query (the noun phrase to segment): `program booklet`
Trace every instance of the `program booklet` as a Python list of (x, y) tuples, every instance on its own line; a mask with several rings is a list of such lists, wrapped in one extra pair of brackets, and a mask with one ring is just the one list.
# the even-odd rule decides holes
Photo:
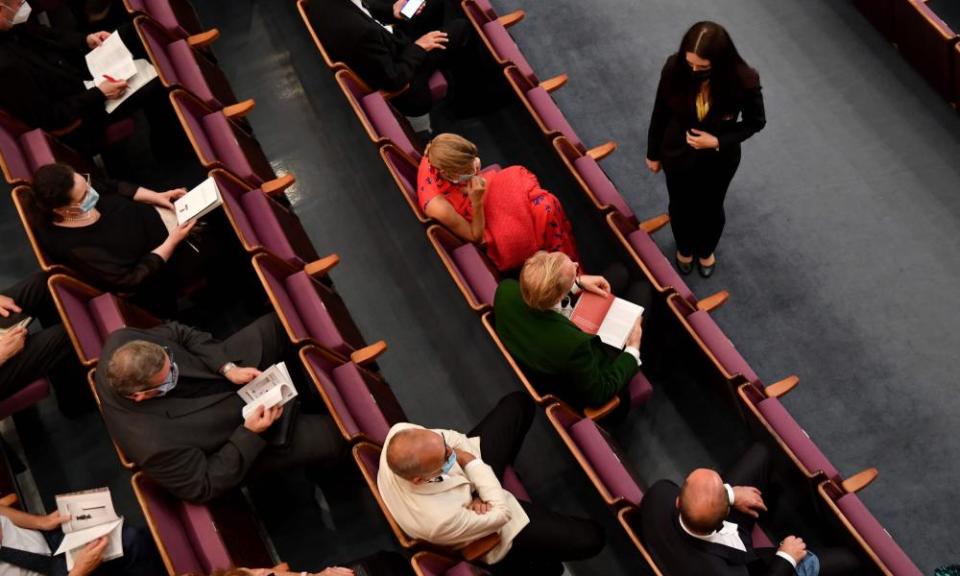
[(174, 202), (174, 208), (178, 224), (181, 225), (200, 218), (218, 207), (222, 205), (222, 197), (215, 180), (211, 177), (205, 180)]
[(585, 332), (599, 336), (603, 342), (618, 349), (622, 349), (631, 330), (637, 318), (643, 314), (643, 307), (623, 299), (616, 297), (611, 294), (606, 297), (584, 291), (579, 298), (570, 319), (576, 325)]
[(242, 411), (242, 417), (245, 419), (261, 405), (268, 409), (278, 405), (284, 405), (299, 394), (295, 387), (284, 362), (280, 362), (271, 366), (252, 381), (241, 388), (237, 393), (246, 403)]
[(127, 89), (120, 98), (112, 100), (106, 100), (105, 109), (108, 114), (113, 112), (127, 99), (159, 75), (152, 64), (144, 59), (134, 59), (132, 54), (122, 41), (118, 33), (114, 32), (111, 36), (100, 45), (85, 56), (87, 66), (93, 80), (84, 82), (86, 88), (90, 89), (102, 83), (105, 79), (122, 80), (127, 82)]
[(54, 555), (66, 553), (67, 570), (72, 570), (76, 556), (84, 546), (100, 537), (107, 536), (109, 540), (103, 555), (103, 561), (108, 561), (123, 556), (121, 533), (124, 517), (118, 517), (114, 509), (109, 487), (56, 495), (57, 510), (62, 515), (70, 515), (70, 520), (61, 525), (65, 536)]

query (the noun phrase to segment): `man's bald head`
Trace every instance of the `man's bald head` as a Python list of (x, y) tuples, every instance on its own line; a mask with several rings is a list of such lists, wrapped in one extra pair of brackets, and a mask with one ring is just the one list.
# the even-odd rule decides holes
[(677, 503), (684, 525), (695, 532), (702, 534), (709, 534), (718, 528), (729, 513), (729, 498), (720, 475), (714, 470), (702, 468), (695, 470), (689, 474), (681, 488)]
[(417, 428), (409, 428), (400, 431), (393, 435), (387, 448), (387, 463), (390, 469), (399, 476), (412, 482), (416, 482), (429, 479), (427, 475), (440, 470), (446, 458), (446, 449), (442, 435), (427, 429)]

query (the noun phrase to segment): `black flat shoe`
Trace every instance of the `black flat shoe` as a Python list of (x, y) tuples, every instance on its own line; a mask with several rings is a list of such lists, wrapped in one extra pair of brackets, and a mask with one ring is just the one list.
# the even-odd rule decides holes
[(685, 263), (679, 260), (675, 252), (675, 262), (677, 267), (679, 271), (682, 275), (688, 275), (692, 272), (693, 268), (693, 261), (687, 262)]
[(714, 263), (709, 266), (704, 265), (698, 261), (698, 272), (702, 278), (708, 278), (712, 276), (715, 270), (718, 261), (714, 258)]

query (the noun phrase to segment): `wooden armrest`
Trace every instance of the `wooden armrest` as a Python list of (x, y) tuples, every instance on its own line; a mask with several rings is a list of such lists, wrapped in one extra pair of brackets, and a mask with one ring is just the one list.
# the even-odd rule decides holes
[(467, 545), (461, 552), (464, 559), (470, 563), (481, 558), (498, 545), (500, 541), (500, 537), (498, 533), (494, 532), (475, 541)]
[(330, 254), (330, 255), (309, 263), (305, 266), (304, 270), (310, 277), (317, 278), (326, 275), (341, 261), (337, 254)]
[(595, 421), (603, 418), (607, 416), (617, 408), (620, 404), (620, 400), (618, 396), (614, 396), (610, 401), (603, 405), (598, 407), (588, 407), (584, 409), (584, 415), (591, 420)]
[(290, 571), (290, 567), (288, 563), (284, 562), (282, 562), (273, 567), (274, 572), (275, 571), (281, 571), (288, 572)]
[(564, 73), (540, 82), (539, 86), (547, 92), (550, 93), (565, 85), (569, 81), (569, 76)]
[(780, 398), (789, 392), (799, 384), (799, 377), (795, 375), (791, 375), (775, 383), (765, 387), (765, 394), (770, 398)]
[(387, 350), (387, 344), (385, 340), (381, 340), (351, 353), (350, 357), (351, 361), (358, 365), (364, 365), (373, 362)]
[(194, 48), (202, 48), (208, 46), (214, 42), (219, 38), (220, 34), (219, 30), (215, 28), (187, 37), (188, 45)]
[(697, 310), (709, 312), (717, 308), (727, 301), (729, 297), (729, 291), (723, 290), (714, 294), (698, 300), (697, 305)]
[(261, 185), (261, 191), (268, 195), (280, 195), (296, 181), (294, 176), (292, 173), (288, 173), (280, 177), (266, 182)]
[(643, 230), (648, 234), (652, 234), (660, 229), (667, 224), (670, 220), (669, 214), (665, 213), (646, 220), (639, 224), (639, 228)]
[(223, 108), (223, 114), (228, 118), (233, 118), (244, 117), (254, 109), (255, 105), (255, 101), (252, 99), (248, 99), (241, 102)]
[(525, 17), (525, 12), (522, 10), (516, 10), (497, 18), (497, 22), (501, 24), (504, 28), (508, 28), (522, 21)]
[(57, 137), (61, 137), (69, 134), (81, 126), (83, 120), (78, 118), (66, 126), (65, 127), (50, 131), (50, 135)]
[(854, 493), (858, 492), (870, 484), (878, 475), (878, 470), (873, 467), (864, 470), (844, 480), (841, 485), (843, 489), (846, 493)]
[(0, 498), (0, 506), (12, 507), (18, 503), (18, 497), (16, 493), (10, 493)]
[(587, 155), (594, 159), (596, 161), (600, 161), (618, 148), (616, 142), (610, 141), (595, 147), (587, 151)]

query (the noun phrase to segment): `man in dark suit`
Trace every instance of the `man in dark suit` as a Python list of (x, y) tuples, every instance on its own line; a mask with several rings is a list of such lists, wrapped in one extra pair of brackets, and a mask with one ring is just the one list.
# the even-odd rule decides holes
[(715, 470), (695, 469), (680, 487), (667, 480), (659, 480), (644, 494), (639, 515), (641, 537), (657, 565), (669, 576), (760, 576), (791, 576), (795, 574), (833, 576), (857, 573), (859, 561), (846, 549), (823, 549), (815, 555), (807, 550), (805, 542), (797, 536), (787, 536), (777, 548), (754, 548), (752, 532), (759, 513), (768, 511), (761, 494), (766, 486), (770, 469), (770, 454), (762, 444), (754, 444), (726, 477), (727, 484)]
[(96, 377), (104, 417), (113, 438), (131, 460), (138, 464), (149, 476), (181, 499), (197, 502), (209, 501), (240, 484), (250, 475), (302, 465), (314, 468), (339, 458), (343, 448), (343, 440), (328, 416), (302, 413), (296, 414), (287, 442), (277, 444), (275, 422), (281, 418), (284, 408), (259, 409), (244, 420), (241, 414), (244, 402), (237, 393), (238, 388), (254, 379), (262, 370), (282, 360), (290, 345), (279, 319), (270, 313), (221, 342), (206, 333), (173, 322), (146, 330), (127, 328), (111, 334), (104, 346)]
[[(408, 86), (404, 92), (390, 101), (403, 113), (410, 116), (419, 116), (429, 112), (433, 103), (428, 80), (437, 69), (451, 69), (466, 54), (471, 29), (457, 9), (445, 7), (438, 19), (431, 4), (446, 5), (449, 0), (427, 0), (429, 13), (419, 14), (407, 23), (396, 16), (390, 3), (368, 4), (362, 0), (316, 0), (310, 4), (311, 21), (316, 32), (334, 60), (343, 61), (374, 89), (396, 91)], [(436, 29), (423, 32), (420, 25), (425, 22), (436, 25)], [(411, 35), (421, 33), (418, 37)]]

